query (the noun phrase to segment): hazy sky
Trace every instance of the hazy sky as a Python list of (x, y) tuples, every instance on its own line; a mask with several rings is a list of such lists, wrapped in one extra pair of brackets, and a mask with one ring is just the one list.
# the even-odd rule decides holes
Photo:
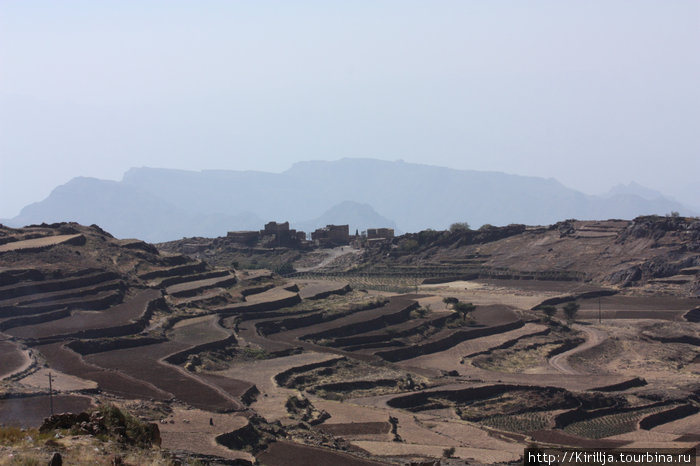
[(0, 218), (15, 216), (24, 205), (45, 198), (54, 187), (80, 175), (117, 180), (131, 166), (248, 169), (282, 172), (299, 160), (368, 157), (556, 178), (566, 185), (590, 193), (602, 193), (617, 183), (635, 181), (700, 205), (700, 57), (700, 0), (407, 1), (171, 1), (0, 1)]

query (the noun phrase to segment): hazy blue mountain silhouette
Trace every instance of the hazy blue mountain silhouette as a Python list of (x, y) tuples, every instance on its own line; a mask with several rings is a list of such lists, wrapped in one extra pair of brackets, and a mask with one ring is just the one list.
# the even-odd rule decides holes
[(611, 197), (617, 195), (636, 195), (648, 200), (655, 200), (664, 197), (663, 193), (641, 185), (635, 182), (631, 182), (628, 184), (619, 184), (610, 189), (606, 196)]
[(66, 221), (73, 221), (83, 224), (97, 224), (116, 236), (122, 238), (134, 237), (153, 242), (175, 239), (187, 236), (209, 236), (213, 234), (225, 234), (231, 225), (237, 225), (244, 229), (252, 228), (258, 229), (263, 221), (253, 214), (246, 212), (233, 215), (213, 215), (192, 213), (145, 190), (119, 182), (90, 178), (78, 177), (53, 190), (47, 199), (27, 206), (13, 219), (7, 223), (16, 226), (45, 222), (50, 223)]
[(151, 241), (162, 241), (188, 236), (220, 236), (230, 230), (259, 229), (266, 220), (290, 221), (294, 225), (307, 223), (308, 219), (318, 219), (331, 208), (347, 201), (371, 206), (372, 210), (395, 222), (397, 228), (406, 231), (416, 231), (427, 228), (442, 229), (457, 221), (468, 221), (474, 228), (486, 223), (497, 225), (513, 223), (548, 224), (567, 218), (591, 219), (630, 218), (645, 214), (665, 214), (675, 210), (690, 216), (694, 213), (677, 202), (665, 198), (649, 199), (627, 192), (603, 196), (590, 196), (566, 187), (553, 179), (512, 175), (370, 159), (343, 159), (336, 161), (313, 161), (297, 163), (284, 173), (222, 170), (189, 171), (151, 168), (131, 168), (120, 182), (83, 178), (77, 178), (57, 188), (43, 201), (27, 206), (10, 223), (14, 225), (73, 220), (89, 224), (96, 223), (119, 237), (138, 237)]
[(332, 207), (320, 216), (314, 219), (301, 222), (295, 222), (292, 226), (299, 230), (310, 232), (318, 228), (324, 227), (329, 224), (348, 224), (352, 235), (356, 230), (363, 231), (369, 228), (386, 227), (396, 229), (396, 223), (379, 214), (368, 204), (364, 204), (351, 201), (344, 201)]

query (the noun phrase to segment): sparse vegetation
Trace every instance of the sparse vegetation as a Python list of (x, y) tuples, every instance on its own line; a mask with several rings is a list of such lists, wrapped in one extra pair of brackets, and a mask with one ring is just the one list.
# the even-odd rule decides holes
[(403, 252), (410, 252), (415, 250), (418, 249), (419, 245), (418, 241), (411, 239), (404, 239), (400, 241), (399, 240), (398, 248)]
[(550, 322), (556, 313), (557, 310), (555, 306), (551, 305), (545, 305), (541, 307), (541, 310), (545, 316), (545, 321)]
[(580, 305), (575, 302), (569, 302), (564, 305), (562, 309), (565, 316), (568, 322), (570, 323), (574, 321), (578, 311), (580, 309)]
[(532, 412), (528, 413), (511, 415), (499, 415), (488, 417), (481, 421), (485, 425), (506, 431), (527, 434), (539, 430), (550, 428), (553, 426), (553, 417), (550, 413), (544, 412)]
[(444, 297), (442, 301), (445, 303), (447, 309), (449, 306), (453, 306), (459, 302), (459, 301), (457, 298), (453, 297)]
[(454, 309), (464, 322), (476, 308), (475, 304), (467, 303), (459, 301), (453, 305)]
[(564, 430), (573, 434), (589, 438), (597, 439), (629, 432), (636, 430), (638, 422), (643, 416), (661, 411), (669, 407), (655, 407), (653, 408), (642, 409), (596, 417), (573, 423), (565, 427)]
[(455, 222), (457, 223), (452, 223), (449, 228), (450, 232), (465, 231), (470, 230), (470, 227), (469, 223), (465, 222)]
[(413, 319), (425, 318), (429, 313), (430, 311), (429, 306), (424, 306), (416, 309), (410, 312), (410, 317)]

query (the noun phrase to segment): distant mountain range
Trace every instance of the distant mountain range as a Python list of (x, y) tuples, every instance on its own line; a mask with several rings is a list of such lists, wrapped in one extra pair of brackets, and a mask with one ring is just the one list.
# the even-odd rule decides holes
[(231, 230), (259, 229), (268, 220), (290, 221), (292, 227), (307, 231), (329, 223), (349, 223), (352, 230), (373, 227), (394, 227), (403, 231), (447, 228), (451, 223), (465, 221), (475, 228), (483, 224), (503, 225), (512, 223), (547, 224), (569, 218), (588, 219), (631, 218), (645, 214), (666, 214), (676, 210), (684, 215), (695, 215), (688, 208), (638, 185), (616, 189), (604, 196), (587, 195), (564, 186), (554, 179), (521, 176), (370, 159), (343, 159), (336, 161), (313, 161), (297, 163), (283, 173), (220, 170), (190, 171), (150, 168), (131, 168), (119, 182), (80, 177), (54, 189), (47, 199), (27, 206), (7, 224), (18, 226), (40, 222), (75, 221), (85, 224), (97, 224), (118, 237), (136, 237), (154, 242), (177, 239), (186, 236), (220, 236)]

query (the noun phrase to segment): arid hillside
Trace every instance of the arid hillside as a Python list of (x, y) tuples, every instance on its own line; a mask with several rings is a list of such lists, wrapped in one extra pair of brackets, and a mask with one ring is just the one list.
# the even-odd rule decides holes
[[(438, 464), (517, 464), (527, 445), (564, 446), (695, 447), (700, 441), (700, 299), (698, 295), (699, 221), (674, 217), (651, 217), (625, 221), (587, 222), (569, 221), (542, 228), (517, 226), (446, 232), (427, 231), (374, 242), (357, 239), (347, 247), (294, 249), (239, 245), (226, 238), (190, 238), (156, 247), (138, 240), (118, 240), (98, 227), (64, 223), (13, 229), (0, 227), (0, 423), (0, 434), (14, 438), (0, 453), (46, 463), (54, 450), (76, 459), (89, 446), (91, 463), (113, 464), (117, 455), (168, 464), (197, 460), (209, 464), (317, 465)], [(122, 426), (102, 436), (101, 417), (108, 405), (130, 412), (159, 454), (119, 449)], [(40, 435), (32, 433), (52, 410), (76, 414), (60, 419), (88, 419), (95, 423), (47, 426)], [(279, 265), (278, 274), (259, 267), (265, 264)]]
[(333, 254), (326, 250), (300, 250), (285, 248), (261, 248), (238, 244), (227, 238), (191, 238), (160, 244), (161, 249), (206, 259), (219, 265), (243, 264), (248, 267), (286, 268), (287, 273), (298, 271), (342, 275), (346, 277), (395, 277), (407, 285), (423, 282), (481, 278), (570, 281), (628, 288), (684, 296), (698, 296), (700, 292), (700, 220), (696, 218), (648, 216), (631, 220), (583, 221), (569, 220), (542, 227), (511, 225), (504, 227), (485, 226), (477, 230), (457, 229), (450, 231), (427, 230), (398, 236), (389, 241), (366, 244), (360, 249), (346, 248)]
[(643, 289), (686, 296), (697, 296), (700, 291), (700, 220), (680, 217), (663, 217), (649, 216), (631, 220), (585, 221), (569, 220), (546, 227), (527, 227), (523, 225), (512, 225), (505, 227), (483, 227), (478, 230), (457, 230), (452, 232), (424, 231), (395, 238), (393, 242), (374, 249), (368, 249), (354, 267), (354, 271), (373, 272), (381, 268), (394, 271), (414, 272), (427, 276), (476, 276), (486, 278), (569, 280)]

